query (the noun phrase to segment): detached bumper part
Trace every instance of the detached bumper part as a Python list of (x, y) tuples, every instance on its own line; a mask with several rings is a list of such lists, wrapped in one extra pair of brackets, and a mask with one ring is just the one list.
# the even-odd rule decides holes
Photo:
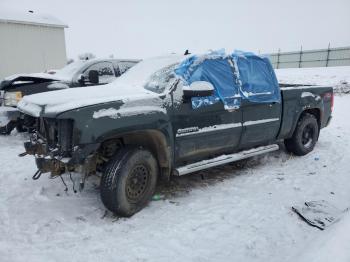
[(96, 161), (97, 163), (96, 155), (92, 153), (96, 151), (100, 144), (98, 143), (94, 144), (90, 144), (82, 146), (75, 146), (72, 151), (65, 158), (63, 153), (58, 148), (52, 149), (47, 146), (46, 141), (37, 138), (37, 136), (32, 136), (32, 140), (24, 143), (25, 152), (19, 155), (22, 156), (27, 154), (35, 156), (36, 160), (36, 165), (38, 170), (33, 176), (34, 180), (38, 179), (42, 173), (51, 173), (51, 177), (59, 176), (67, 171), (69, 172), (77, 170), (82, 175), (81, 182), (81, 186), (82, 188), (86, 177), (90, 174), (96, 172)]
[(65, 172), (65, 164), (62, 162), (56, 159), (40, 158), (36, 158), (36, 164), (38, 168), (38, 170), (42, 173), (46, 173), (51, 172), (52, 177), (53, 176), (57, 176), (60, 175)]
[(51, 176), (55, 176), (60, 175), (65, 172), (66, 168), (66, 164), (63, 162), (51, 156), (47, 153), (46, 145), (41, 143), (25, 142), (24, 145), (25, 149), (25, 153), (21, 154), (22, 155), (28, 154), (31, 155), (36, 155), (36, 163), (38, 170), (38, 171), (33, 177), (33, 179), (36, 179), (40, 177), (41, 173), (46, 173), (50, 172)]
[(17, 108), (2, 106), (0, 106), (0, 127), (5, 127), (6, 125), (12, 121), (17, 121), (17, 120), (20, 116), (20, 112)]
[(29, 142), (25, 142), (24, 145), (25, 150), (26, 154), (33, 155), (37, 154), (40, 155), (46, 155), (46, 147), (42, 144)]

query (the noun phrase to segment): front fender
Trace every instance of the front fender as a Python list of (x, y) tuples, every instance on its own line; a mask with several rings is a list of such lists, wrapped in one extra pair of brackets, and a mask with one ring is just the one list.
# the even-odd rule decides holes
[(74, 120), (74, 144), (81, 144), (98, 143), (114, 137), (120, 136), (125, 133), (141, 130), (158, 130), (165, 134), (168, 140), (172, 137), (172, 130), (170, 124), (169, 118), (165, 109), (159, 106), (150, 106), (144, 105), (131, 107), (125, 107), (123, 103), (113, 102), (115, 103), (102, 104), (73, 110), (59, 115), (59, 118)]

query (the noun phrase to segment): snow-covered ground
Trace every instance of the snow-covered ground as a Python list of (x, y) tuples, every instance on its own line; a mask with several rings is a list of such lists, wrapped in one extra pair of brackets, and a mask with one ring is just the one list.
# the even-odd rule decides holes
[[(18, 158), (17, 154), (23, 152), (22, 142), (27, 139), (24, 135), (14, 133), (10, 136), (0, 138), (0, 262), (33, 261), (227, 261), (267, 261), (271, 262), (292, 261), (350, 261), (349, 240), (350, 220), (348, 214), (324, 231), (309, 226), (291, 211), (291, 206), (312, 200), (326, 200), (341, 209), (350, 208), (350, 123), (348, 113), (350, 109), (350, 95), (336, 96), (334, 117), (330, 126), (322, 130), (318, 144), (313, 152), (303, 157), (290, 156), (283, 149), (270, 154), (245, 161), (174, 179), (168, 184), (159, 185), (158, 191), (163, 200), (153, 201), (146, 208), (129, 219), (118, 218), (107, 212), (100, 201), (97, 180), (90, 179), (85, 191), (76, 194), (71, 190), (72, 184), (68, 177), (64, 176), (70, 190), (66, 193), (60, 179), (50, 180), (46, 175), (35, 182), (30, 178), (36, 170), (33, 156)], [(300, 83), (299, 76), (304, 75), (302, 81), (309, 79), (302, 72), (292, 68), (289, 79)], [(319, 84), (331, 84), (331, 79), (310, 75)], [(288, 76), (288, 70), (278, 71), (279, 78)], [(336, 68), (332, 70), (337, 79), (343, 78), (341, 69), (338, 77)]]
[(280, 83), (301, 84), (322, 85), (333, 86), (336, 93), (350, 93), (350, 66), (344, 66), (342, 67), (304, 68), (297, 68), (279, 69), (275, 70)]

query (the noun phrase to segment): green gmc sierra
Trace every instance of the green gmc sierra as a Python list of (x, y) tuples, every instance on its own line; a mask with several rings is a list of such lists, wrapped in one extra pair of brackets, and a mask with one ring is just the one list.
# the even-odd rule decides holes
[(279, 143), (283, 141), (287, 150), (300, 157), (312, 151), (318, 139), (320, 130), (328, 125), (331, 119), (333, 104), (333, 87), (296, 85), (279, 85), (269, 59), (248, 53), (234, 53), (230, 55), (212, 52), (204, 55), (189, 55), (185, 56), (173, 55), (144, 60), (136, 65), (112, 83), (107, 85), (68, 89), (26, 96), (20, 101), (18, 108), (24, 113), (36, 118), (36, 130), (25, 144), (25, 154), (35, 155), (38, 170), (32, 178), (37, 179), (43, 173), (50, 173), (53, 178), (67, 172), (76, 172), (80, 174), (81, 189), (88, 175), (97, 174), (101, 176), (100, 192), (102, 201), (108, 209), (121, 216), (131, 216), (147, 205), (155, 190), (158, 178), (170, 179), (172, 175), (179, 176), (279, 149)]

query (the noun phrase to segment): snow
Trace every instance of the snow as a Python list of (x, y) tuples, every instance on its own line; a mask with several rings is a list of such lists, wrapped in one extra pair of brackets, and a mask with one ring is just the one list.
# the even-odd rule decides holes
[(303, 84), (318, 85), (333, 86), (336, 92), (342, 93), (346, 92), (350, 92), (350, 66), (344, 66), (340, 67), (301, 68), (277, 69), (275, 70), (279, 83), (296, 84)]
[(55, 75), (44, 73), (31, 73), (29, 74), (17, 74), (11, 75), (7, 77), (6, 77), (2, 80), (8, 81), (12, 81), (16, 79), (16, 78), (25, 77), (30, 77), (42, 79), (55, 80), (62, 80), (62, 78), (58, 77)]
[[(142, 88), (132, 90), (127, 87), (121, 87), (115, 86), (113, 81), (113, 83), (101, 86), (97, 86), (73, 88), (26, 96), (19, 102), (18, 107), (21, 111), (28, 113), (34, 116), (39, 116), (40, 112), (45, 113), (57, 113), (85, 106), (116, 101), (126, 102), (128, 100), (134, 100), (143, 99), (147, 97), (157, 97), (156, 94)], [(45, 106), (45, 110), (41, 108)]]
[(49, 89), (65, 89), (70, 87), (66, 84), (61, 82), (54, 82), (50, 84), (46, 87)]
[(313, 93), (309, 92), (302, 92), (301, 96), (302, 98), (307, 97), (315, 97), (315, 95)]
[(73, 88), (37, 94), (26, 96), (19, 102), (18, 107), (21, 111), (34, 116), (38, 116), (42, 113), (50, 113), (54, 114), (81, 107), (102, 103), (106, 103), (119, 100), (124, 102), (128, 100), (140, 100), (146, 98), (155, 98), (160, 96), (153, 92), (147, 90), (143, 87), (151, 77), (153, 73), (167, 66), (178, 63), (184, 59), (184, 56), (173, 55), (169, 56), (159, 57), (144, 60), (137, 64), (110, 84), (96, 86)]
[(126, 72), (125, 74), (121, 75), (115, 83), (119, 86), (126, 85), (132, 87), (130, 88), (137, 87), (141, 87), (145, 86), (150, 79), (152, 75), (156, 73), (158, 70), (165, 69), (173, 65), (178, 64), (186, 58), (186, 56), (180, 55), (170, 55), (168, 56), (163, 56), (146, 59), (137, 64)]
[(12, 81), (16, 79), (16, 78), (25, 77), (32, 77), (42, 79), (54, 80), (66, 82), (71, 82), (73, 77), (79, 70), (83, 68), (84, 65), (88, 63), (91, 64), (96, 61), (97, 62), (102, 60), (100, 59), (91, 59), (89, 60), (78, 60), (67, 65), (60, 69), (55, 71), (55, 74), (41, 73), (35, 73), (15, 74), (4, 78), (4, 80), (8, 81)]
[(193, 90), (202, 91), (214, 91), (214, 87), (213, 86), (210, 82), (204, 81), (195, 81), (190, 84), (190, 86), (183, 86), (182, 90), (183, 88), (184, 92), (185, 90), (189, 91)]
[(109, 117), (113, 119), (116, 119), (127, 116), (140, 115), (149, 114), (159, 112), (166, 113), (165, 110), (160, 107), (152, 106), (140, 106), (136, 107), (128, 107), (119, 109), (111, 108), (106, 109), (102, 109), (93, 113), (93, 118), (97, 119), (100, 118), (105, 117)]
[(34, 12), (32, 13), (28, 11), (29, 12), (22, 12), (4, 8), (2, 7), (0, 10), (0, 22), (13, 23), (17, 23), (28, 24), (46, 26), (61, 27), (65, 28), (68, 27), (67, 25), (57, 18), (51, 15), (47, 14), (40, 13)]
[(306, 245), (305, 249), (301, 253), (290, 261), (297, 262), (324, 262), (335, 261), (339, 262), (343, 261), (346, 262), (350, 261), (350, 252), (344, 252), (344, 250), (349, 250), (350, 236), (350, 214), (348, 211), (342, 218), (341, 220), (334, 224), (325, 232), (320, 236), (315, 238), (314, 241), (307, 245)]
[(0, 127), (3, 127), (7, 125), (15, 115), (17, 117), (15, 112), (18, 112), (17, 114), (19, 114), (18, 110), (19, 109), (11, 107), (5, 106), (0, 106)]
[[(30, 156), (19, 158), (16, 154), (24, 152), (23, 143), (27, 137), (14, 131), (11, 136), (0, 136), (0, 247), (1, 261), (7, 262), (36, 261), (179, 261), (219, 261), (272, 262), (291, 261), (295, 262), (314, 261), (320, 262), (327, 261), (348, 262), (350, 254), (348, 246), (349, 240), (350, 221), (348, 213), (337, 223), (323, 231), (307, 225), (291, 210), (291, 206), (314, 200), (326, 200), (343, 210), (350, 206), (349, 176), (350, 134), (350, 122), (347, 117), (350, 107), (350, 95), (335, 96), (333, 119), (329, 127), (321, 130), (319, 141), (312, 153), (302, 157), (290, 156), (283, 149), (263, 156), (181, 177), (174, 177), (169, 184), (161, 183), (157, 190), (163, 200), (151, 202), (145, 209), (128, 219), (116, 217), (106, 211), (99, 198), (97, 179), (92, 176), (87, 182), (86, 188), (82, 193), (73, 194), (72, 184), (67, 175), (63, 176), (70, 190), (65, 194), (63, 183), (58, 179), (52, 180), (44, 175), (37, 182), (30, 179), (36, 170), (34, 158)], [(72, 174), (77, 186), (79, 176)]]

